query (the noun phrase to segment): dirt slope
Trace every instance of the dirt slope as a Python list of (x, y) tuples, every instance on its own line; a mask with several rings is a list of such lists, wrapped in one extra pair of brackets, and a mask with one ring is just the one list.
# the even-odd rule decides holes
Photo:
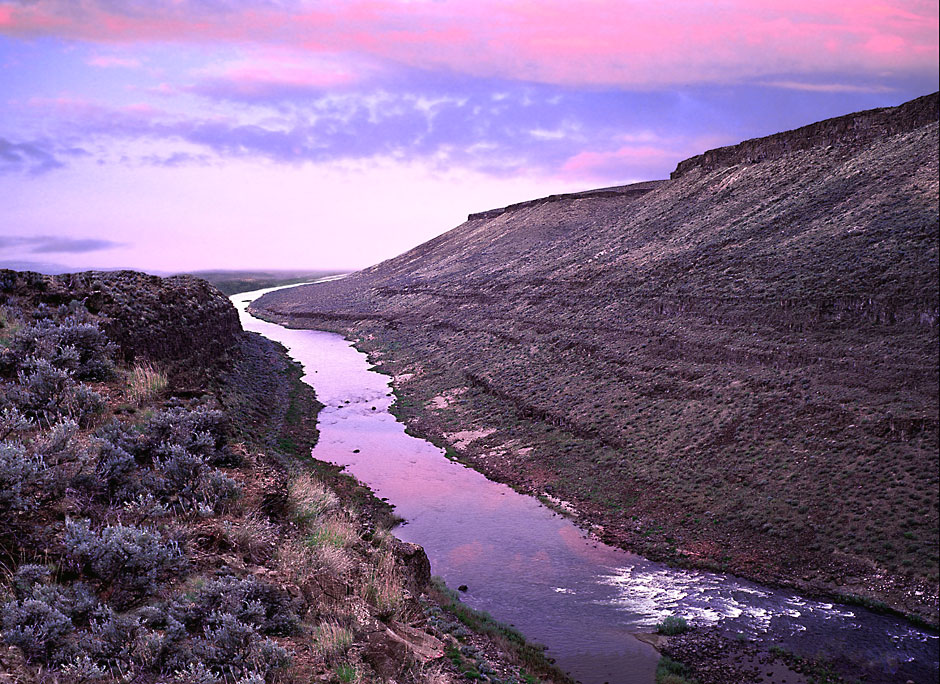
[(673, 562), (712, 566), (812, 590), (841, 592), (878, 600), (936, 622), (938, 569), (938, 96), (934, 94), (892, 109), (858, 113), (682, 161), (671, 180), (550, 198), (474, 215), (462, 225), (392, 260), (337, 281), (269, 294), (254, 305), (266, 315), (298, 326), (338, 330), (355, 338), (396, 380), (400, 411), (414, 429), (453, 447), (460, 456), (492, 476), (571, 503), (604, 536)]

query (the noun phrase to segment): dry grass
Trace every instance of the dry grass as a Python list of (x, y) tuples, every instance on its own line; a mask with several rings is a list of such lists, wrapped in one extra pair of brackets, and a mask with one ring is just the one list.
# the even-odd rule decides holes
[(305, 538), (305, 542), (312, 547), (325, 547), (329, 546), (344, 549), (354, 544), (359, 539), (358, 526), (352, 517), (346, 513), (342, 515), (332, 516), (315, 526)]
[(377, 552), (369, 571), (367, 580), (362, 586), (362, 594), (366, 601), (374, 607), (378, 616), (383, 620), (387, 620), (401, 617), (405, 604), (405, 599), (402, 579), (393, 553), (389, 550), (383, 548)]
[(346, 550), (332, 546), (315, 547), (293, 540), (289, 540), (279, 544), (277, 551), (277, 565), (280, 572), (291, 579), (295, 583), (300, 584), (309, 578), (325, 574), (336, 578), (340, 578), (348, 574), (355, 564)]
[(319, 623), (314, 630), (314, 649), (328, 662), (337, 662), (349, 649), (353, 645), (354, 635), (350, 629), (333, 620), (326, 620)]
[(422, 684), (453, 684), (454, 681), (451, 675), (445, 671), (440, 663), (428, 663), (417, 672), (418, 680)]
[(225, 523), (224, 530), (228, 542), (242, 555), (254, 563), (261, 564), (272, 558), (278, 545), (280, 535), (276, 526), (260, 514), (251, 513), (239, 520)]
[(290, 482), (288, 493), (290, 509), (295, 521), (302, 526), (310, 526), (327, 513), (336, 509), (339, 505), (339, 498), (320, 481), (308, 473), (303, 473)]
[(168, 382), (166, 373), (159, 370), (149, 363), (135, 365), (133, 369), (127, 372), (127, 381), (128, 385), (126, 392), (128, 401), (139, 406), (157, 397), (166, 389)]

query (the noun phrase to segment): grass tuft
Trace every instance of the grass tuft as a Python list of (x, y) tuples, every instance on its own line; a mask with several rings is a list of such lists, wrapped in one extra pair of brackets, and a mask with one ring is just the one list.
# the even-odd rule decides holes
[(126, 391), (128, 400), (135, 405), (139, 406), (159, 396), (168, 387), (168, 380), (167, 375), (150, 364), (136, 364), (127, 374), (128, 387)]

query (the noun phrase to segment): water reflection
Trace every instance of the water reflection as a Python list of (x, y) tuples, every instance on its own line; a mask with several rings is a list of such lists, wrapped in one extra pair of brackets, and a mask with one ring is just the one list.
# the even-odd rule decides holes
[[(381, 496), (389, 499), (407, 523), (396, 530), (397, 537), (423, 545), (435, 572), (453, 586), (468, 585), (464, 601), (518, 627), (528, 637), (548, 645), (558, 664), (585, 683), (651, 684), (658, 656), (652, 648), (634, 638), (633, 632), (650, 631), (667, 615), (680, 614), (695, 624), (716, 625), (730, 635), (742, 634), (780, 644), (805, 655), (826, 655), (868, 664), (870, 681), (937, 681), (938, 640), (888, 617), (795, 596), (722, 575), (673, 569), (588, 539), (577, 527), (533, 500), (445, 458), (441, 449), (409, 435), (387, 410), (392, 400), (387, 377), (370, 370), (365, 357), (337, 335), (316, 331), (292, 330), (259, 321), (242, 312), (243, 326), (283, 343), (306, 370), (306, 378), (326, 407), (320, 414), (320, 440), (314, 452), (316, 458), (342, 465)], [(235, 296), (242, 310), (254, 293)]]

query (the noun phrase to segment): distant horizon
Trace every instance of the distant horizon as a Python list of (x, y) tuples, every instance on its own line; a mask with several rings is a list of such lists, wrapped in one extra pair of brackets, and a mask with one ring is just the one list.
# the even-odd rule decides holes
[(61, 264), (45, 262), (11, 261), (0, 260), (0, 270), (11, 270), (23, 272), (37, 272), (46, 275), (57, 275), (88, 271), (112, 272), (123, 271), (135, 271), (163, 277), (179, 275), (234, 274), (287, 276), (291, 274), (301, 275), (306, 274), (342, 274), (352, 272), (348, 269), (322, 268), (259, 268), (254, 267), (238, 268), (203, 268), (182, 271), (166, 270), (149, 270), (135, 267), (123, 266), (97, 266), (93, 265), (76, 267), (71, 267)]
[(157, 0), (141, 3), (0, 0), (0, 226), (0, 260), (72, 269), (128, 267), (149, 272), (183, 272), (204, 269), (360, 269), (396, 256), (462, 223), (469, 214), (549, 195), (669, 177), (678, 162), (704, 151), (862, 110), (897, 105), (940, 88), (940, 7), (920, 0), (890, 0), (863, 7), (827, 0), (796, 2), (645, 3), (601, 0), (576, 7), (562, 0), (400, 1), (333, 3), (317, 1), (208, 3), (197, 0)]

